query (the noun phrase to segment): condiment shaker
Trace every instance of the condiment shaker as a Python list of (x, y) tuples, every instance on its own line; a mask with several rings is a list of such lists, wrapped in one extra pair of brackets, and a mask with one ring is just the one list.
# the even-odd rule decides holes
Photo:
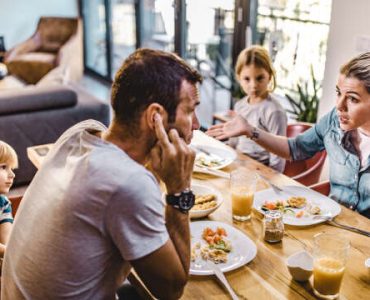
[(265, 213), (265, 217), (263, 222), (264, 226), (264, 240), (271, 243), (279, 242), (282, 240), (284, 233), (284, 226), (282, 213), (279, 211), (277, 211), (272, 210)]

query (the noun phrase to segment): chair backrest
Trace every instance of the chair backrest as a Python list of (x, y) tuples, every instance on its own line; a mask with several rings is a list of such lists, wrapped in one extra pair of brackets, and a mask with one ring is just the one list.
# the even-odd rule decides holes
[(298, 135), (303, 132), (312, 127), (312, 124), (303, 122), (296, 122), (298, 123), (288, 124), (287, 129), (287, 137), (294, 137)]
[(326, 196), (329, 196), (330, 192), (330, 182), (328, 181), (324, 181), (310, 186), (308, 186), (312, 189)]
[[(317, 153), (312, 157), (306, 160), (300, 161), (286, 161), (285, 169), (283, 173), (288, 176), (301, 183), (308, 186), (317, 183), (319, 180), (326, 156), (326, 151), (324, 150)], [(287, 137), (294, 137), (312, 127), (312, 125), (308, 123), (296, 123), (287, 125)]]
[(37, 51), (56, 53), (61, 47), (64, 44), (77, 32), (78, 24), (78, 18), (52, 17), (41, 17), (38, 24), (36, 32), (34, 36), (40, 39), (40, 47)]
[(14, 218), (15, 216), (17, 211), (23, 196), (22, 194), (21, 196), (17, 196), (9, 197), (9, 199), (11, 203), (12, 207), (12, 213)]

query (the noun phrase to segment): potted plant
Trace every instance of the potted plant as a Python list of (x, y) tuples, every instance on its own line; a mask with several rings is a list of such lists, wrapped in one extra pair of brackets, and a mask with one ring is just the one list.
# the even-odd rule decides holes
[(320, 91), (321, 87), (315, 78), (313, 68), (311, 64), (310, 70), (312, 85), (311, 89), (309, 89), (309, 85), (307, 81), (302, 84), (304, 85), (298, 83), (297, 86), (296, 96), (295, 97), (285, 94), (287, 98), (291, 105), (292, 109), (287, 111), (295, 116), (296, 120), (301, 122), (316, 123), (319, 101), (318, 95)]

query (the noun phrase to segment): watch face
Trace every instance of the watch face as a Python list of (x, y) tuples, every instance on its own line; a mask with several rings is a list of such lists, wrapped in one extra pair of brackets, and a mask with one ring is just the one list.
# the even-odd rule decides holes
[(187, 211), (191, 209), (194, 205), (195, 199), (195, 197), (192, 191), (188, 191), (186, 192), (182, 192), (180, 197), (179, 200), (179, 208), (182, 210)]

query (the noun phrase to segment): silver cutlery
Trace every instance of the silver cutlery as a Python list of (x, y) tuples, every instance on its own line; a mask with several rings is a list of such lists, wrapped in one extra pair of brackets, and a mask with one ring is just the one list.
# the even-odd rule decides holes
[(210, 158), (216, 160), (220, 163), (222, 163), (225, 159), (217, 155), (212, 153), (200, 146), (195, 145), (191, 145), (191, 146), (196, 152), (200, 152), (205, 154)]
[(213, 169), (202, 165), (200, 164), (195, 163), (194, 167), (194, 171), (197, 172), (199, 172), (209, 174), (220, 177), (228, 179), (230, 178), (230, 174), (226, 172), (218, 170)]
[(330, 225), (347, 230), (353, 232), (364, 235), (370, 237), (370, 232), (364, 230), (351, 226), (339, 223), (333, 219), (335, 218), (330, 215), (316, 215), (318, 216), (314, 216), (313, 219), (323, 219), (324, 221)]
[(283, 189), (280, 187), (272, 183), (268, 178), (261, 174), (258, 174), (258, 176), (262, 178), (265, 182), (269, 184), (269, 186), (273, 189), (275, 193), (279, 193), (283, 192)]
[(233, 300), (239, 300), (239, 298), (231, 287), (226, 278), (221, 270), (216, 264), (211, 261), (208, 260), (207, 262), (207, 266), (213, 270), (215, 274), (218, 279), (227, 290)]
[(193, 145), (191, 145), (191, 147), (200, 152), (204, 152), (203, 153), (209, 156), (212, 156), (212, 154), (208, 151), (199, 146)]

